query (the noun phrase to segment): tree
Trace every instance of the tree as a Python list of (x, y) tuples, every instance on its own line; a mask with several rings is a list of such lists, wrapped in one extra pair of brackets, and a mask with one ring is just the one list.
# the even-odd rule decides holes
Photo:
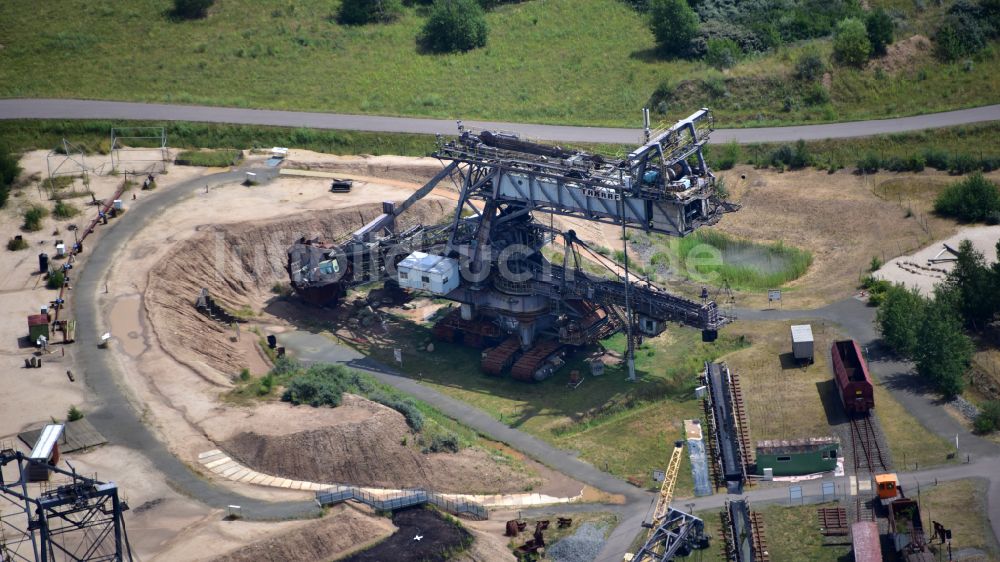
[(883, 8), (878, 7), (867, 15), (865, 23), (868, 38), (870, 42), (873, 53), (878, 56), (886, 54), (888, 45), (892, 43), (894, 30), (894, 23), (892, 19)]
[(899, 354), (905, 357), (912, 357), (915, 353), (919, 344), (918, 333), (928, 301), (914, 289), (907, 289), (901, 285), (893, 285), (886, 290), (878, 309), (876, 317), (876, 324), (886, 344)]
[(209, 8), (214, 4), (214, 0), (174, 0), (173, 16), (184, 19), (198, 19), (206, 17)]
[(682, 56), (688, 54), (691, 41), (698, 35), (699, 19), (686, 0), (650, 0), (650, 26), (661, 53), (671, 56)]
[(403, 12), (402, 0), (343, 0), (337, 17), (340, 24), (358, 25), (376, 22), (385, 23), (396, 20)]
[(919, 375), (947, 397), (955, 396), (961, 392), (964, 385), (964, 374), (970, 363), (974, 349), (972, 342), (962, 330), (961, 320), (949, 303), (942, 299), (936, 298), (930, 302), (926, 308), (917, 336), (918, 343), (913, 355)]
[(939, 214), (953, 217), (965, 221), (984, 221), (994, 213), (1000, 212), (1000, 187), (977, 172), (964, 180), (953, 184), (944, 189), (935, 200), (934, 209)]
[(952, 303), (963, 319), (966, 325), (973, 329), (980, 329), (986, 326), (996, 315), (1000, 306), (1000, 279), (991, 268), (987, 266), (983, 254), (977, 251), (969, 240), (963, 240), (959, 246), (954, 267), (948, 274), (944, 283), (939, 290), (943, 298)]
[(476, 0), (436, 0), (431, 8), (429, 17), (418, 40), (427, 51), (442, 53), (449, 52), (462, 52), (484, 46), (487, 40), (488, 28), (483, 9)]
[(0, 208), (2, 208), (7, 202), (12, 184), (21, 171), (19, 166), (17, 157), (9, 152), (6, 146), (0, 145)]
[(942, 60), (951, 61), (977, 53), (985, 47), (990, 36), (998, 31), (990, 22), (995, 16), (991, 17), (992, 7), (990, 3), (981, 4), (965, 0), (957, 0), (949, 9), (947, 14), (943, 19), (934, 36), (936, 55)]
[(868, 59), (872, 48), (865, 25), (857, 18), (848, 18), (838, 23), (833, 37), (833, 49), (835, 58), (842, 64), (861, 67)]

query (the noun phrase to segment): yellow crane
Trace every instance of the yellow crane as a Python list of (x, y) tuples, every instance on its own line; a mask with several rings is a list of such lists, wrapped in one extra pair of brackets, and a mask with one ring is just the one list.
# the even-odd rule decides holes
[[(681, 464), (684, 441), (676, 441), (663, 480), (654, 510), (645, 545), (637, 554), (626, 553), (624, 557), (625, 562), (639, 562), (645, 560), (669, 560), (672, 556), (672, 552), (666, 552), (676, 550), (675, 541), (669, 539), (664, 541), (663, 529), (664, 525), (669, 520), (677, 520), (677, 515), (685, 515), (670, 509), (676, 482)], [(682, 516), (680, 522), (685, 522)]]

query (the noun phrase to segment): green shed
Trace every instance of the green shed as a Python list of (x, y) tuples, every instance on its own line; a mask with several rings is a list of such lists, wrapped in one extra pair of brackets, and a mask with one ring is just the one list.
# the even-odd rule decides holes
[(773, 470), (773, 476), (790, 476), (811, 474), (835, 470), (840, 449), (839, 439), (832, 437), (818, 437), (794, 440), (774, 440), (758, 441), (756, 449), (756, 474), (763, 475), (765, 469), (769, 468)]
[(49, 337), (49, 317), (45, 314), (37, 314), (28, 316), (28, 325), (30, 341), (34, 344), (40, 336), (44, 336), (47, 340)]

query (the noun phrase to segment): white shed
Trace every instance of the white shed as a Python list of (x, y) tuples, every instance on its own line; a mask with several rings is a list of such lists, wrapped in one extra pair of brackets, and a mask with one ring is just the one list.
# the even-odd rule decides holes
[(814, 359), (814, 341), (810, 324), (804, 325), (791, 325), (792, 349), (794, 358), (798, 361), (812, 363)]
[(447, 294), (459, 286), (459, 261), (441, 256), (428, 254), (419, 251), (411, 254), (399, 263), (397, 270), (398, 283), (401, 287), (426, 291), (439, 295)]

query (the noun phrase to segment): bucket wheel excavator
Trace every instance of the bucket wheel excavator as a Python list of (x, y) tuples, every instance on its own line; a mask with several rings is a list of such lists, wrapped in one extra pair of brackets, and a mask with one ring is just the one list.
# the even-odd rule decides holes
[[(621, 330), (627, 331), (630, 351), (640, 338), (659, 335), (670, 321), (701, 329), (704, 341), (715, 341), (718, 329), (731, 320), (707, 297), (699, 302), (673, 295), (647, 281), (637, 282), (624, 265), (603, 258), (609, 273), (599, 276), (581, 268), (580, 253), (599, 255), (571, 230), (562, 232), (537, 220), (544, 214), (618, 226), (650, 232), (683, 237), (701, 226), (716, 224), (724, 214), (739, 207), (721, 199), (702, 152), (714, 125), (710, 111), (703, 108), (669, 128), (651, 132), (646, 114), (645, 142), (625, 157), (612, 157), (527, 141), (512, 133), (468, 130), (459, 122), (457, 138), (439, 140), (434, 156), (443, 162), (443, 169), (402, 204), (384, 203), (382, 214), (346, 239), (333, 242), (302, 238), (288, 248), (288, 271), (293, 288), (305, 301), (318, 305), (336, 305), (350, 287), (376, 281), (396, 281), (403, 288), (426, 292), (460, 304), (432, 329), (436, 338), (483, 348), (482, 369), (489, 375), (507, 374), (525, 381), (546, 379), (561, 363), (561, 357), (571, 348), (591, 344)], [(396, 229), (396, 218), (447, 178), (459, 188), (459, 202), (448, 224)], [(563, 245), (563, 260), (549, 261), (541, 252), (549, 244)], [(634, 364), (628, 354), (629, 373), (634, 377)]]

